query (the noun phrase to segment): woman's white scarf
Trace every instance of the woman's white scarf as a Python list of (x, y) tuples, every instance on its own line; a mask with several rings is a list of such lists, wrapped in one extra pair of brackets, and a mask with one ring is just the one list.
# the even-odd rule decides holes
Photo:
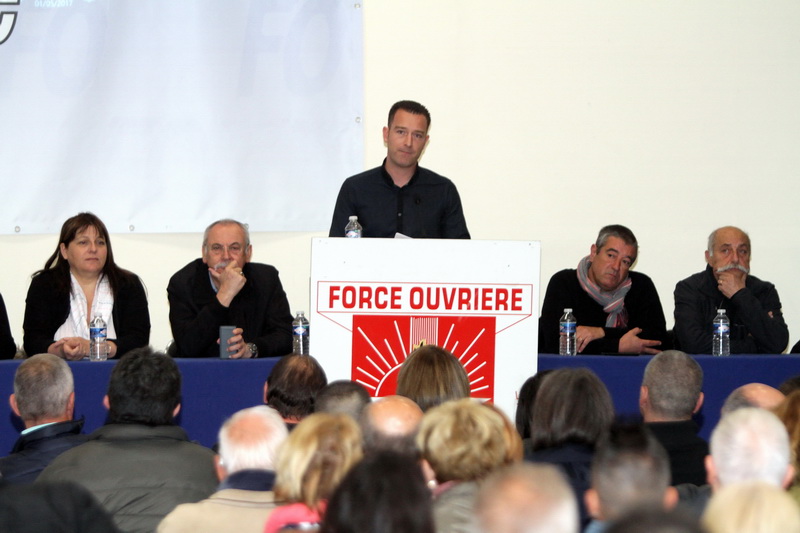
[(74, 276), (70, 273), (71, 282), (70, 299), (70, 313), (66, 320), (55, 333), (55, 340), (67, 337), (77, 337), (89, 339), (89, 320), (97, 314), (101, 314), (107, 325), (107, 335), (109, 339), (116, 339), (116, 333), (114, 327), (112, 313), (114, 302), (114, 297), (107, 277), (101, 274), (96, 285), (90, 315), (87, 309), (87, 300), (80, 285)]

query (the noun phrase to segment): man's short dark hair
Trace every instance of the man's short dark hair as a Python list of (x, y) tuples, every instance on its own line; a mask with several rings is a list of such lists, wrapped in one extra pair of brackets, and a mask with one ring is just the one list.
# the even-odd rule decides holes
[(391, 126), (392, 122), (397, 111), (402, 110), (412, 114), (422, 115), (426, 118), (427, 124), (426, 131), (430, 128), (431, 120), (430, 114), (427, 108), (418, 102), (407, 100), (403, 100), (395, 103), (391, 108), (389, 112), (387, 125)]
[(632, 231), (628, 228), (622, 225), (615, 224), (613, 225), (608, 225), (602, 228), (599, 233), (595, 244), (598, 250), (602, 249), (610, 237), (615, 237), (621, 239), (626, 245), (633, 246), (638, 254), (638, 242)]
[(642, 385), (647, 387), (649, 404), (656, 415), (673, 420), (687, 420), (691, 418), (702, 390), (703, 370), (696, 361), (685, 353), (677, 350), (666, 350), (657, 355), (646, 365)]
[(315, 412), (325, 412), (335, 414), (346, 414), (358, 421), (361, 414), (365, 406), (369, 404), (371, 400), (368, 392), (364, 386), (356, 382), (349, 380), (337, 380), (323, 387), (318, 393), (315, 400)]
[(173, 423), (173, 412), (180, 402), (181, 388), (181, 376), (178, 366), (172, 358), (160, 352), (154, 352), (149, 346), (130, 351), (121, 358), (112, 371), (108, 389), (110, 423), (157, 425), (168, 425)]
[(309, 355), (290, 354), (283, 357), (276, 363), (266, 381), (268, 386), (266, 401), (269, 406), (277, 410), (283, 418), (296, 418), (301, 419), (313, 413), (317, 394), (327, 383), (326, 374), (315, 358)]

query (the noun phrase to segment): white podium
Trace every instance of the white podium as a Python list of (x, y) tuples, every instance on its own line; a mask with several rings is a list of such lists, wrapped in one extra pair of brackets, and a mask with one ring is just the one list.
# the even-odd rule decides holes
[(536, 372), (537, 362), (540, 243), (528, 241), (502, 241), (318, 238), (312, 240), (311, 295), (311, 354), (317, 358), (326, 370), (329, 380), (351, 379), (364, 385), (374, 398), (394, 394), (398, 370), (406, 356), (421, 343), (438, 345), (453, 353), (463, 364), (470, 379), (472, 397), (494, 402), (513, 419), (518, 391), (524, 380)]

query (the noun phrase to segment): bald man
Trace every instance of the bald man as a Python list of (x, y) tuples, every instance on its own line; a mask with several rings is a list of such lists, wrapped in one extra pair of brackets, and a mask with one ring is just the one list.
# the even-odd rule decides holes
[(400, 396), (389, 396), (377, 400), (366, 406), (362, 413), (360, 421), (364, 440), (364, 447), (365, 453), (380, 451), (392, 451), (412, 455), (417, 453), (414, 441), (423, 413), (420, 407), (414, 402), (408, 398)]
[(733, 390), (726, 399), (721, 409), (721, 413), (723, 416), (742, 407), (756, 407), (768, 410), (773, 410), (785, 399), (785, 395), (777, 389), (761, 383), (750, 383), (741, 386)]
[(725, 309), (730, 321), (730, 353), (752, 353), (779, 354), (785, 350), (788, 343), (789, 333), (783, 317), (779, 297), (774, 285), (750, 275), (751, 246), (749, 236), (739, 228), (728, 226), (717, 229), (710, 234), (705, 257), (707, 264), (705, 271), (693, 275), (679, 282), (675, 289), (675, 325), (674, 330), (678, 348), (689, 353), (700, 354), (711, 354), (712, 334), (712, 323), (719, 309)]

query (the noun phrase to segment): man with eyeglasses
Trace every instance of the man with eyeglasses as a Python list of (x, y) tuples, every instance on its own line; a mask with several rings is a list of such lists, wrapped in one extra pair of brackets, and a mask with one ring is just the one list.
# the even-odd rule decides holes
[(169, 354), (178, 357), (219, 357), (219, 327), (225, 325), (235, 326), (227, 348), (230, 358), (247, 358), (286, 355), (292, 351), (291, 314), (287, 298), (280, 281), (277, 269), (270, 265), (251, 262), (252, 248), (247, 227), (238, 221), (226, 219), (213, 222), (205, 231), (202, 248), (202, 257), (193, 261), (172, 276), (167, 289), (170, 306), (170, 319), (174, 342)]

